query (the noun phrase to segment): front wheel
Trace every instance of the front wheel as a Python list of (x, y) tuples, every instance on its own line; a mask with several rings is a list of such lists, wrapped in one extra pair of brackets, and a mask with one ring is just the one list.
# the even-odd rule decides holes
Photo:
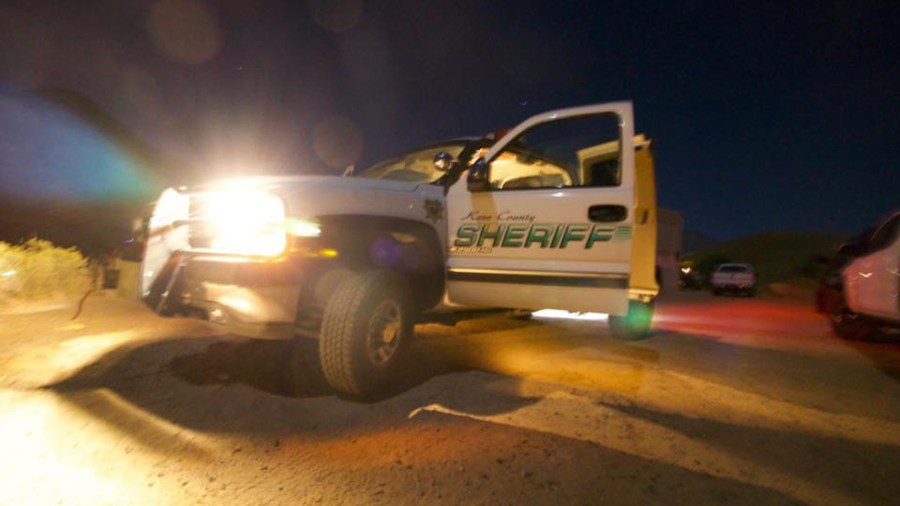
[(359, 397), (368, 397), (383, 391), (393, 382), (398, 379), (414, 330), (414, 310), (404, 280), (397, 274), (384, 270), (374, 270), (346, 280), (337, 288), (326, 306), (320, 337), (319, 350), (322, 371), (329, 384), (338, 392)]
[(877, 329), (871, 320), (851, 310), (846, 301), (843, 291), (837, 294), (836, 299), (829, 312), (829, 319), (835, 334), (842, 338), (850, 340), (864, 340), (869, 338)]
[(628, 313), (623, 316), (609, 315), (609, 324), (612, 335), (616, 338), (622, 340), (638, 340), (646, 338), (649, 334), (654, 308), (653, 302), (643, 302), (635, 300), (630, 300), (628, 306)]

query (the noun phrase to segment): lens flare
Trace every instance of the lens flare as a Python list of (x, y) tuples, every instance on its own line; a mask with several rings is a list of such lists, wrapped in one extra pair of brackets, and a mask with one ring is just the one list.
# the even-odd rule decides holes
[(153, 171), (152, 163), (134, 150), (135, 140), (109, 126), (113, 119), (96, 110), (89, 110), (93, 105), (86, 99), (68, 108), (31, 94), (0, 95), (0, 157), (5, 163), (0, 175), (0, 194), (12, 199), (42, 202), (92, 204), (109, 204), (140, 200), (149, 200), (162, 189)]

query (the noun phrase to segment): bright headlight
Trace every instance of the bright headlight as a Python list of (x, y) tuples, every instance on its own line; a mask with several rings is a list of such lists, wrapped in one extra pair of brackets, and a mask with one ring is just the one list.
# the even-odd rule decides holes
[(276, 196), (262, 191), (237, 189), (229, 189), (208, 193), (205, 197), (206, 214), (211, 228), (212, 249), (235, 253), (266, 256), (277, 256), (283, 253), (286, 247), (284, 202)]

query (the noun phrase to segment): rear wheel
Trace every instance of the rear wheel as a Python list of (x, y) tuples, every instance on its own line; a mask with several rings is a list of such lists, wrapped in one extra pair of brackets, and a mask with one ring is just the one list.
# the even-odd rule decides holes
[(649, 334), (654, 308), (653, 302), (647, 303), (630, 299), (628, 307), (628, 313), (623, 316), (609, 315), (609, 324), (612, 335), (616, 338), (622, 340), (638, 340), (646, 338)]
[(323, 374), (330, 385), (339, 392), (354, 396), (365, 397), (374, 395), (386, 389), (400, 374), (413, 333), (414, 311), (403, 278), (391, 271), (375, 270), (347, 280), (335, 291), (326, 307), (320, 336), (319, 351)]
[(864, 317), (851, 311), (847, 308), (843, 308), (830, 314), (829, 317), (835, 334), (845, 339), (852, 340), (863, 340), (867, 339), (875, 332), (876, 328), (873, 324)]

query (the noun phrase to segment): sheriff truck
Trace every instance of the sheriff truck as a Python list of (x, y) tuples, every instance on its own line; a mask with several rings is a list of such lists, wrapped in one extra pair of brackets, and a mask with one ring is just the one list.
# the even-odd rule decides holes
[(416, 324), (435, 314), (474, 308), (548, 309), (607, 313), (612, 336), (634, 340), (647, 335), (659, 286), (655, 277), (657, 211), (651, 141), (635, 133), (631, 102), (619, 102), (551, 111), (531, 117), (499, 138), (459, 139), (427, 146), (344, 176), (283, 176), (232, 178), (189, 188), (167, 189), (156, 202), (150, 221), (141, 275), (141, 296), (158, 314), (198, 317), (232, 334), (262, 339), (317, 339), (318, 364), (327, 382), (342, 395), (365, 397), (384, 391), (402, 374)]

